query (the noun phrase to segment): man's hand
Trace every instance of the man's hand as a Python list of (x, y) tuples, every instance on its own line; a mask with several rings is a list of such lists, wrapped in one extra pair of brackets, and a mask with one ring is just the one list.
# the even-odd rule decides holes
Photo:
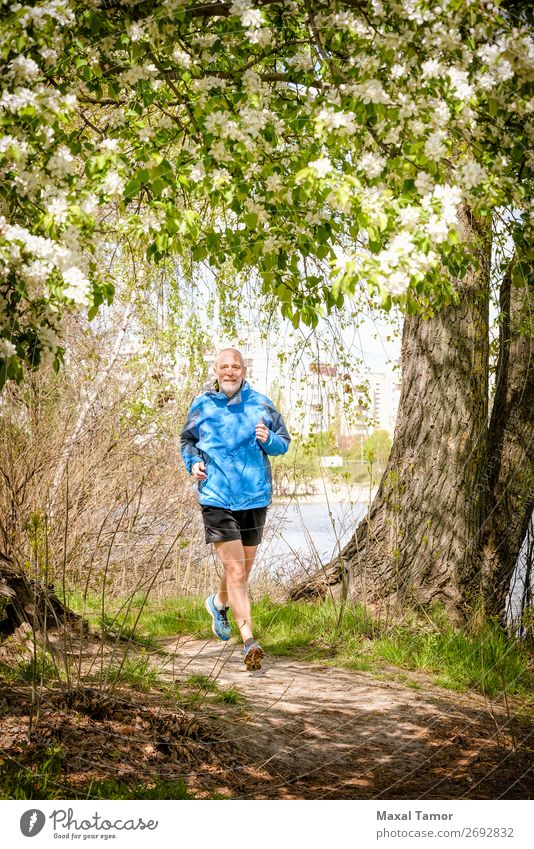
[(255, 435), (259, 442), (264, 443), (268, 440), (269, 436), (269, 431), (263, 421), (260, 421), (256, 426), (255, 431)]
[(191, 472), (192, 476), (198, 481), (202, 481), (207, 479), (207, 474), (205, 470), (205, 466), (204, 462), (197, 462), (192, 465)]

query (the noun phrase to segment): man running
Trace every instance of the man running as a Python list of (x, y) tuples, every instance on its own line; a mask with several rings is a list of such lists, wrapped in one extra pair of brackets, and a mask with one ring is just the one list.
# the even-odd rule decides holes
[(260, 669), (264, 652), (253, 635), (247, 582), (262, 535), (268, 506), (271, 502), (272, 488), (269, 457), (285, 453), (291, 440), (282, 417), (268, 398), (252, 389), (245, 379), (246, 369), (241, 352), (232, 348), (225, 348), (217, 354), (214, 365), (215, 386), (195, 399), (180, 435), (181, 451), (187, 470), (198, 482), (199, 497), (205, 529), (206, 544), (213, 543), (223, 566), (223, 574), (218, 593), (208, 597), (205, 603), (212, 620), (212, 630), (219, 639), (227, 640), (232, 636), (226, 613), (230, 607), (242, 637), (244, 662), (248, 670)]

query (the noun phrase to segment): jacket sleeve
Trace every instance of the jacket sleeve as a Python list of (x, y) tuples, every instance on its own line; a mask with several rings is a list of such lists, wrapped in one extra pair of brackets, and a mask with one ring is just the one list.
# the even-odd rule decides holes
[(202, 454), (197, 448), (199, 436), (199, 423), (201, 415), (202, 403), (202, 397), (195, 400), (190, 409), (185, 423), (180, 433), (180, 443), (181, 453), (186, 469), (190, 475), (192, 466), (195, 463), (204, 461)]
[(268, 439), (265, 443), (259, 443), (264, 452), (269, 455), (274, 456), (284, 454), (288, 449), (291, 439), (281, 414), (276, 409), (270, 400), (266, 406), (271, 422)]

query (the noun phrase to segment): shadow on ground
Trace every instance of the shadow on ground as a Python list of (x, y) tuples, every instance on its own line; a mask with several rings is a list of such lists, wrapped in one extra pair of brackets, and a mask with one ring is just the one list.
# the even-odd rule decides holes
[(177, 650), (171, 664), (166, 667), (166, 675), (181, 679), (199, 673), (216, 680), (220, 687), (237, 687), (246, 697), (246, 708), (237, 715), (229, 711), (220, 724), (220, 740), (238, 746), (243, 762), (233, 779), (229, 776), (232, 793), (240, 798), (287, 799), (468, 799), (533, 798), (533, 727), (510, 715), (501, 705), (491, 704), (481, 696), (470, 694), (465, 696), (427, 684), (418, 690), (402, 684), (374, 679), (372, 675), (274, 658), (268, 659), (261, 673), (247, 673), (242, 663), (239, 646), (184, 639), (165, 647)]

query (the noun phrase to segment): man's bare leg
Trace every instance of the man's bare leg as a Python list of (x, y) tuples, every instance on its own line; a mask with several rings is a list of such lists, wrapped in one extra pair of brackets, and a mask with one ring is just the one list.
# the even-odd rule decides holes
[(231, 540), (213, 544), (223, 565), (224, 571), (219, 592), (216, 600), (221, 604), (229, 604), (236, 622), (240, 631), (243, 643), (253, 638), (250, 603), (248, 592), (247, 582), (253, 563), (257, 546), (243, 546), (240, 540)]
[[(247, 584), (248, 584), (248, 580), (254, 561), (258, 546), (248, 546), (242, 545), (245, 559), (245, 568)], [(226, 572), (224, 570), (220, 583), (220, 588), (216, 598), (218, 604), (222, 606), (228, 606), (228, 596), (226, 576)]]

